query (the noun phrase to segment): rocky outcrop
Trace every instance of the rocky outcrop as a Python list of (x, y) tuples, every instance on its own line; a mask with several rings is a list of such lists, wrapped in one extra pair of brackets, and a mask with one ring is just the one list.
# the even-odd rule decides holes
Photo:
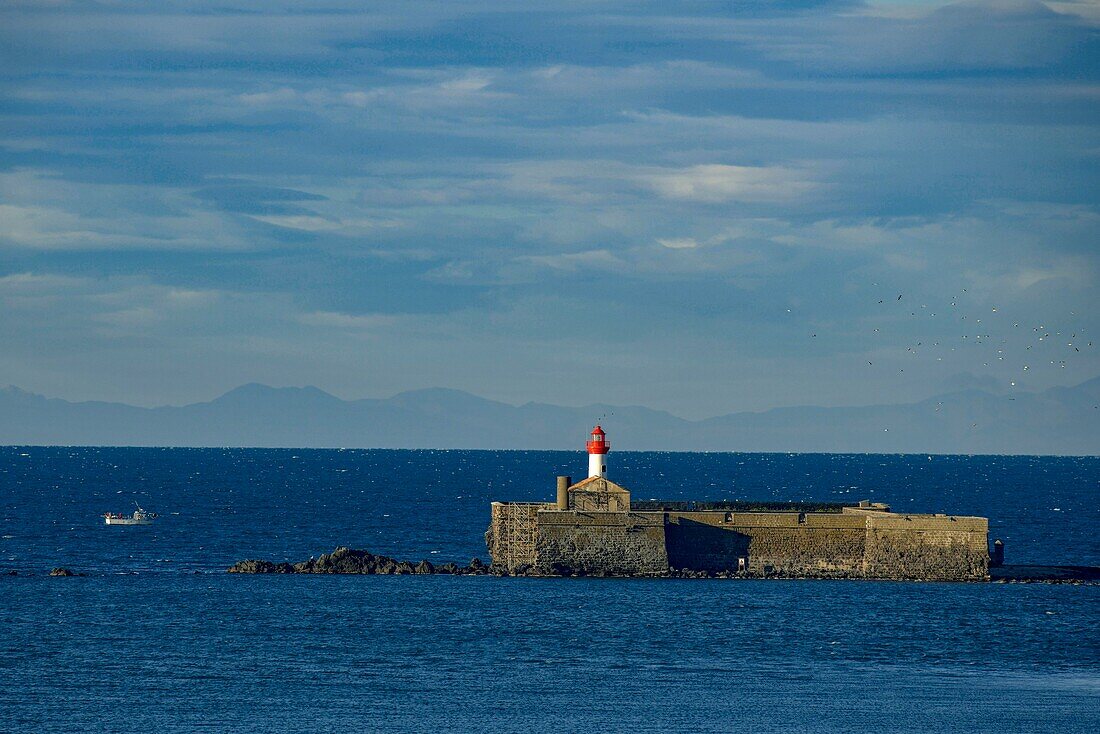
[[(601, 569), (589, 569), (558, 564), (545, 568), (532, 565), (524, 565), (509, 569), (498, 566), (488, 566), (476, 557), (465, 566), (448, 563), (436, 566), (425, 559), (415, 563), (340, 546), (331, 553), (297, 563), (277, 562), (262, 560), (243, 560), (228, 569), (229, 573), (254, 574), (342, 574), (365, 575), (482, 575), (554, 577), (705, 579), (817, 579), (862, 578), (855, 575), (845, 576), (830, 572), (791, 574), (772, 572), (767, 573), (668, 567), (663, 570), (643, 573), (609, 571)], [(1100, 583), (1100, 568), (1075, 566), (1007, 566), (990, 572), (994, 581), (1022, 583)], [(79, 575), (59, 567), (49, 575), (66, 576)]]
[(51, 569), (48, 575), (52, 577), (67, 577), (82, 576), (85, 574), (78, 574), (69, 569), (61, 567)]
[(261, 560), (242, 560), (228, 569), (228, 573), (257, 574), (346, 574), (369, 575), (485, 575), (490, 571), (479, 558), (472, 559), (469, 565), (462, 567), (449, 563), (437, 566), (424, 559), (416, 563), (402, 561), (386, 556), (373, 554), (368, 551), (339, 547), (331, 553), (294, 564)]
[(273, 573), (295, 573), (294, 567), (288, 563), (275, 563), (264, 560), (245, 560), (239, 562), (227, 570), (231, 573), (264, 574)]

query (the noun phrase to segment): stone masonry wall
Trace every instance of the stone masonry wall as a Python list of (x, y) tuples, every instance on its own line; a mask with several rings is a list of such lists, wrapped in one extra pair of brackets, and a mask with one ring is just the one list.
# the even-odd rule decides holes
[(537, 568), (543, 573), (581, 572), (589, 574), (640, 575), (667, 573), (669, 566), (665, 545), (664, 516), (659, 513), (547, 511), (538, 513), (539, 530), (536, 545)]
[(669, 526), (666, 530), (670, 563), (673, 567), (714, 571), (738, 571), (740, 559), (745, 559), (747, 572), (756, 575), (778, 574), (841, 577), (862, 576), (867, 522), (863, 517), (850, 517), (838, 514), (762, 513), (701, 512), (669, 512)]
[(493, 522), (486, 536), (494, 566), (511, 573), (533, 566), (541, 573), (583, 572), (588, 574), (637, 575), (661, 574), (673, 569), (738, 572), (741, 558), (749, 575), (763, 575), (942, 580), (979, 580), (988, 577), (987, 522), (986, 518), (872, 513), (745, 513), (714, 511), (670, 512), (596, 512), (556, 511), (554, 504), (493, 504)]
[(629, 494), (625, 493), (586, 491), (570, 491), (569, 496), (569, 509), (581, 512), (616, 512), (629, 511)]
[(988, 520), (984, 518), (966, 517), (913, 516), (892, 515), (868, 516), (865, 572), (868, 577), (902, 579), (953, 580), (980, 580), (988, 577)]

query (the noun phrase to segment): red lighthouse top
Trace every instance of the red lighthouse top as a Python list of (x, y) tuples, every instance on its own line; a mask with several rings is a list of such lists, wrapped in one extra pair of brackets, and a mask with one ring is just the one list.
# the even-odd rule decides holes
[(587, 442), (587, 450), (589, 454), (607, 454), (610, 449), (610, 444), (606, 439), (606, 434), (598, 424), (592, 431)]

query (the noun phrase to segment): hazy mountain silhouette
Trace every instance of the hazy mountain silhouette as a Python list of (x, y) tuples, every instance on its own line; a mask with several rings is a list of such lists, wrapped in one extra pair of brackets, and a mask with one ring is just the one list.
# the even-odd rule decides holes
[(72, 445), (567, 449), (577, 449), (596, 418), (607, 415), (604, 421), (616, 449), (732, 451), (1045, 454), (1100, 455), (1100, 377), (1076, 386), (1008, 396), (972, 389), (947, 394), (916, 403), (859, 407), (791, 407), (690, 421), (651, 408), (596, 405), (575, 408), (533, 403), (515, 406), (448, 389), (428, 389), (402, 393), (387, 399), (342, 400), (316, 388), (274, 388), (257, 384), (243, 385), (209, 402), (176, 407), (143, 408), (108, 402), (70, 402), (29, 393), (13, 387), (0, 390), (0, 445)]

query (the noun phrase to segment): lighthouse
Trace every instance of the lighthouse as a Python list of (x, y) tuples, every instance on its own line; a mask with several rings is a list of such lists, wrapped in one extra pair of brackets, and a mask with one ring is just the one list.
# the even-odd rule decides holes
[(589, 457), (589, 477), (603, 477), (606, 473), (606, 456), (610, 449), (610, 445), (606, 438), (606, 434), (598, 424), (590, 434), (587, 443), (587, 449)]

